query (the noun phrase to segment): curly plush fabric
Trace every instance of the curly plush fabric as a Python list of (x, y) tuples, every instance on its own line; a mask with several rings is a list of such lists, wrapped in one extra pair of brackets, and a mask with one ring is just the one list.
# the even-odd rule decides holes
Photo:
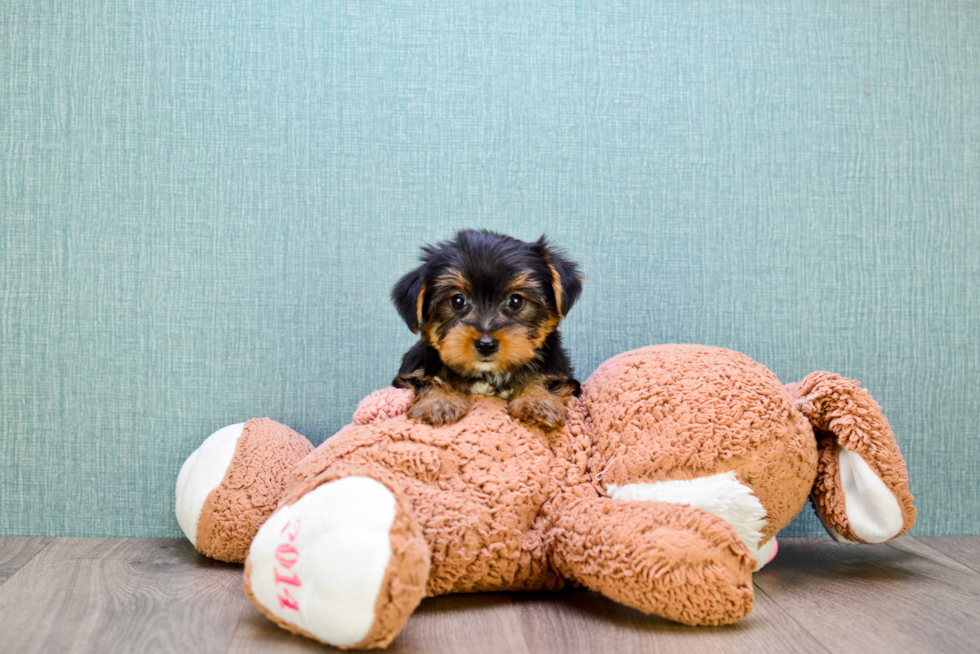
[(198, 525), (197, 548), (201, 553), (222, 561), (240, 563), (245, 560), (251, 542), (261, 525), (277, 507), (282, 496), (286, 480), (299, 461), (314, 449), (309, 441), (286, 426), (266, 418), (248, 420), (236, 445), (234, 456), (220, 485), (211, 492), (205, 502)]
[(817, 434), (820, 452), (816, 479), (813, 488), (812, 499), (819, 516), (832, 533), (854, 542), (867, 542), (856, 534), (847, 515), (839, 462), (841, 449), (858, 453), (875, 474), (886, 484), (900, 506), (902, 514), (902, 524), (898, 535), (904, 535), (914, 524), (916, 514), (908, 484), (906, 467), (890, 427), (879, 406), (859, 383), (828, 372), (816, 372), (791, 387), (791, 394), (796, 400), (799, 411), (811, 421)]
[(631, 607), (687, 624), (718, 625), (737, 621), (750, 612), (753, 598), (751, 575), (756, 562), (731, 526), (709, 513), (689, 507), (657, 503), (616, 501), (579, 497), (560, 502), (552, 532), (555, 565), (562, 575)]
[[(283, 497), (280, 506), (287, 506), (295, 502), (307, 492), (327, 483), (348, 477), (370, 475), (374, 479), (383, 483), (396, 495), (396, 513), (389, 534), (393, 554), (385, 570), (380, 590), (375, 601), (373, 625), (363, 639), (343, 649), (364, 649), (385, 647), (393, 640), (426, 593), (426, 586), (430, 570), (430, 551), (412, 511), (411, 503), (392, 481), (392, 477), (381, 470), (370, 470), (347, 466), (338, 466), (329, 473), (319, 475), (304, 485), (294, 487), (291, 493)], [(317, 636), (276, 615), (255, 598), (251, 585), (253, 571), (250, 560), (246, 560), (244, 582), (246, 593), (263, 614), (282, 628), (315, 640)]]
[(414, 393), (408, 389), (389, 387), (375, 392), (362, 400), (358, 405), (353, 416), (353, 425), (364, 425), (385, 420), (405, 413), (411, 405)]
[(815, 474), (817, 460), (814, 436), (808, 420), (798, 412), (784, 387), (769, 370), (740, 353), (706, 346), (669, 345), (647, 347), (621, 354), (603, 363), (583, 385), (585, 399), (595, 430), (595, 466), (602, 471), (602, 483), (608, 486), (703, 477), (732, 470), (755, 494), (767, 510), (768, 520), (762, 536), (767, 540), (790, 521), (804, 505), (810, 490), (809, 482)]
[[(797, 514), (812, 491), (816, 507), (837, 537), (862, 542), (858, 530), (886, 539), (912, 526), (915, 515), (901, 454), (879, 406), (853, 381), (818, 372), (785, 389), (770, 371), (739, 353), (712, 347), (671, 345), (643, 348), (611, 358), (583, 383), (581, 397), (569, 398), (566, 426), (548, 434), (513, 419), (501, 398), (476, 397), (468, 414), (456, 424), (433, 427), (408, 419), (411, 391), (383, 388), (361, 402), (351, 423), (296, 464), (283, 484), (278, 482), (286, 460), (304, 452), (284, 429), (265, 424), (268, 447), (292, 452), (277, 459), (272, 482), (250, 469), (267, 467), (269, 458), (242, 456), (206, 509), (217, 523), (230, 522), (216, 535), (239, 544), (251, 537), (275, 496), (282, 511), (301, 511), (301, 500), (324, 486), (352, 476), (380, 483), (397, 506), (385, 546), (386, 567), (373, 568), (380, 582), (372, 622), (337, 646), (378, 648), (391, 642), (423, 596), (457, 592), (557, 589), (567, 582), (585, 586), (636, 609), (692, 625), (730, 624), (750, 613), (753, 600), (752, 574), (767, 542)], [(277, 606), (264, 604), (253, 591), (256, 579), (250, 556), (246, 566), (246, 590), (262, 611), (282, 627), (318, 639)], [(879, 506), (860, 497), (865, 488), (894, 505), (895, 517), (857, 525)], [(296, 583), (265, 564), (261, 584)], [(316, 593), (331, 577), (325, 571), (303, 585), (303, 593)], [(848, 487), (840, 473), (842, 451), (856, 481)], [(259, 451), (252, 438), (242, 437), (244, 452)], [(270, 562), (271, 544), (254, 556)], [(258, 490), (248, 492), (248, 479), (259, 480)], [(316, 546), (298, 556), (316, 557)], [(257, 423), (248, 430), (258, 438)]]
[(546, 436), (519, 423), (507, 413), (503, 399), (477, 397), (467, 415), (457, 423), (437, 429), (400, 415), (367, 425), (352, 425), (342, 431), (340, 442), (327, 441), (299, 465), (288, 482), (284, 504), (339, 474), (337, 470), (354, 469), (383, 482), (409, 498), (432, 555), (427, 588), (428, 595), (489, 590), (523, 590), (559, 587), (560, 581), (548, 565), (540, 531), (535, 529), (535, 518), (546, 497), (552, 459)]

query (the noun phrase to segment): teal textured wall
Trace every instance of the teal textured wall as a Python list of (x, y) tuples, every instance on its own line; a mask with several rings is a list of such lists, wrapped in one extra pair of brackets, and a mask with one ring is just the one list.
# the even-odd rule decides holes
[[(391, 283), (414, 262), (420, 242), (448, 236), (458, 226), (486, 226), (529, 239), (547, 231), (580, 262), (587, 276), (585, 292), (563, 328), (582, 377), (613, 353), (655, 342), (698, 342), (742, 350), (789, 381), (821, 368), (861, 380), (883, 406), (908, 460), (919, 512), (918, 534), (980, 533), (980, 335), (980, 4), (935, 2), (659, 3), (497, 3), (112, 1), (92, 3), (8, 0), (0, 5), (0, 383), (0, 534), (178, 536), (171, 491), (182, 460), (214, 429), (253, 416), (272, 416), (320, 442), (346, 423), (359, 398), (388, 383), (412, 337), (386, 300)], [(791, 534), (821, 533), (808, 512), (788, 529)]]

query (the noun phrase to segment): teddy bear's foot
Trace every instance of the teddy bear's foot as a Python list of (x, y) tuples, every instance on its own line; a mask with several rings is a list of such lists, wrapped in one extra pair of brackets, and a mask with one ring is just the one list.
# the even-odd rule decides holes
[(558, 504), (556, 523), (552, 533), (555, 540), (555, 565), (562, 575), (633, 608), (689, 625), (721, 625), (736, 622), (751, 612), (753, 600), (752, 574), (756, 561), (733, 527), (713, 514), (690, 506), (655, 502), (614, 500), (603, 498), (576, 498)]
[(283, 493), (287, 477), (300, 460), (314, 449), (308, 440), (285, 426), (267, 418), (261, 418), (225, 427), (212, 434), (190, 455), (181, 468), (176, 485), (176, 515), (183, 532), (199, 552), (215, 559), (237, 563), (244, 561), (251, 541), (260, 526), (276, 507)]
[(362, 476), (349, 476), (320, 485), (290, 504), (280, 507), (260, 529), (253, 542), (246, 561), (245, 588), (250, 598), (267, 617), (286, 629), (340, 648), (384, 647), (397, 635), (424, 595), (430, 563), (429, 551), (407, 502), (378, 480)]
[(734, 471), (728, 471), (723, 473), (690, 479), (668, 480), (645, 483), (636, 483), (619, 486), (612, 484), (607, 485), (607, 492), (610, 498), (622, 500), (684, 504), (707, 511), (720, 518), (733, 527), (757, 561), (757, 570), (767, 564), (774, 556), (775, 538), (764, 539), (762, 531), (766, 526), (766, 510), (750, 488), (740, 482)]
[(754, 553), (757, 560), (757, 564), (756, 571), (760, 570), (773, 560), (776, 556), (778, 552), (778, 544), (775, 536), (773, 536)]

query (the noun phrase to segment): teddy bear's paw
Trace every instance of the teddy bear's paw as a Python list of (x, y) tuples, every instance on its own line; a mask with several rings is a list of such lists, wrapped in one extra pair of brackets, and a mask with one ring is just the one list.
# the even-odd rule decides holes
[(440, 426), (455, 423), (465, 416), (470, 407), (470, 400), (465, 396), (458, 393), (434, 391), (421, 395), (408, 411), (408, 416), (413, 419), (418, 420), (434, 426)]
[(566, 409), (560, 398), (548, 393), (520, 394), (510, 401), (508, 407), (510, 414), (522, 422), (537, 426), (547, 431), (560, 428), (566, 423)]
[(337, 647), (381, 647), (393, 639), (424, 594), (428, 565), (428, 549), (420, 561), (418, 542), (425, 543), (419, 534), (398, 533), (406, 522), (394, 494), (385, 485), (369, 477), (351, 476), (324, 484), (276, 511), (257, 533), (246, 561), (246, 591), (261, 611), (282, 627)]

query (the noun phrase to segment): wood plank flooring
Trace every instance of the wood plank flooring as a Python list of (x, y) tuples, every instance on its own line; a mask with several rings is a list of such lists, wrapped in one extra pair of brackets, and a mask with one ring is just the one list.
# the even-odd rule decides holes
[[(756, 596), (753, 614), (737, 625), (719, 628), (690, 628), (641, 614), (588, 591), (572, 590), (553, 593), (504, 593), (448, 596), (425, 600), (389, 651), (395, 653), (548, 653), (753, 652), (980, 652), (980, 536), (934, 538), (905, 538), (880, 546), (839, 545), (828, 539), (781, 539), (778, 558), (755, 576)], [(0, 537), (0, 653), (65, 652), (169, 652), (262, 653), (325, 652), (331, 649), (280, 630), (255, 610), (241, 591), (241, 566), (218, 563), (198, 555), (186, 541), (175, 539), (100, 539)]]

